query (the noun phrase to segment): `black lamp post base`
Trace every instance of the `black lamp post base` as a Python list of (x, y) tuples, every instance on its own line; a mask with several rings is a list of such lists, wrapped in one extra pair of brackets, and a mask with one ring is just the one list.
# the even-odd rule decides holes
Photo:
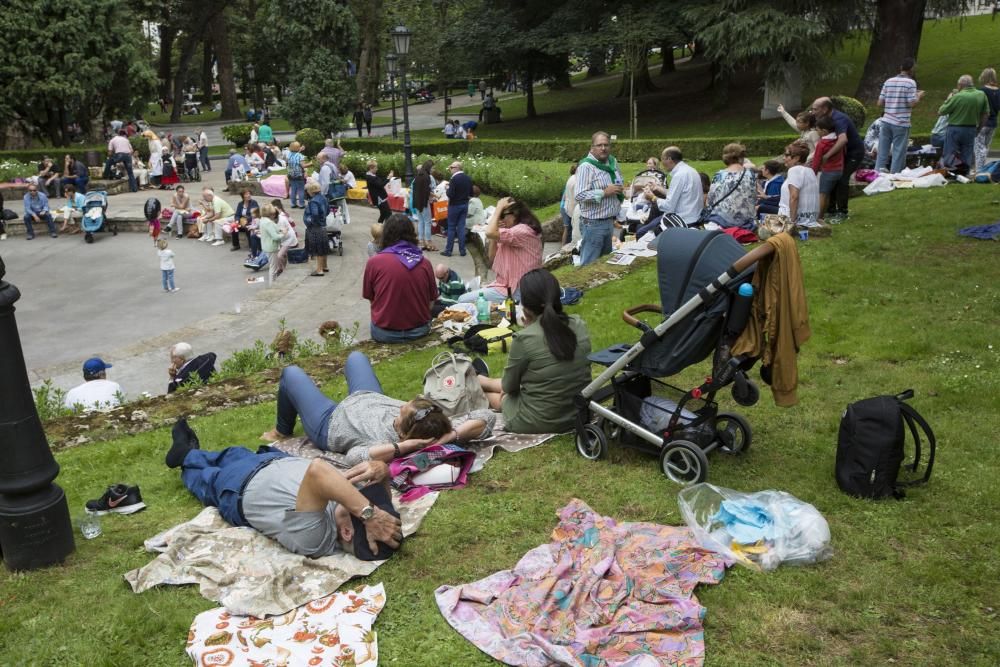
[(30, 570), (61, 563), (75, 548), (71, 519), (64, 491), (57, 484), (50, 484), (47, 488), (28, 494), (6, 495), (0, 493), (0, 552), (8, 569), (15, 570)]

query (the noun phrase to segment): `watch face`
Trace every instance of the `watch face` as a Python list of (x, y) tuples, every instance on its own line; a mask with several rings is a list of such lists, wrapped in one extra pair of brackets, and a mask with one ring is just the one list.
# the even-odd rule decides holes
[(375, 510), (374, 505), (367, 505), (362, 511), (360, 517), (364, 522), (370, 519), (374, 516)]

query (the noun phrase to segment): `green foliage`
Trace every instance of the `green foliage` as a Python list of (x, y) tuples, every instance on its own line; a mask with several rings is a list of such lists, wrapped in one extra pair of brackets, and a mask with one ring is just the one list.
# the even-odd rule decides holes
[(148, 161), (150, 156), (149, 144), (149, 140), (139, 134), (136, 134), (129, 138), (129, 141), (132, 147), (133, 151), (138, 151), (139, 155), (144, 161)]
[(352, 81), (346, 75), (347, 65), (345, 59), (324, 50), (318, 50), (311, 53), (309, 57), (297, 67), (298, 82), (294, 89), (280, 105), (280, 111), (296, 127), (304, 127), (315, 128), (327, 134), (337, 132), (345, 127), (345, 117), (352, 105), (351, 101), (354, 96)]
[(250, 140), (251, 132), (253, 128), (252, 124), (245, 124), (240, 124), (228, 125), (221, 127), (221, 132), (224, 138), (238, 147), (246, 145)]
[(18, 178), (24, 178), (39, 173), (35, 165), (22, 162), (15, 159), (3, 159), (0, 163), (0, 183), (6, 182)]
[[(37, 162), (41, 160), (45, 157), (55, 158), (56, 162), (61, 162), (61, 158), (68, 149), (47, 147), (43, 148), (22, 149), (5, 151), (0, 151), (0, 160), (18, 160), (24, 162)], [(88, 151), (95, 151), (102, 152), (106, 150), (106, 143), (101, 145), (83, 146), (74, 146), (72, 151), (77, 154), (81, 154)]]
[(310, 156), (314, 156), (324, 147), (325, 135), (318, 130), (311, 128), (303, 128), (296, 133), (295, 140), (304, 146), (305, 155)]
[(33, 389), (33, 394), (35, 406), (39, 419), (43, 422), (53, 418), (63, 416), (71, 413), (73, 411), (64, 407), (64, 403), (67, 391), (53, 385), (51, 379), (46, 379), (43, 384)]
[(835, 109), (839, 110), (848, 116), (859, 130), (864, 127), (864, 123), (866, 118), (866, 109), (864, 104), (855, 98), (843, 95), (831, 96), (831, 101)]
[(213, 378), (217, 380), (253, 374), (275, 366), (275, 360), (268, 346), (262, 341), (258, 339), (254, 343), (252, 347), (234, 351), (231, 355), (222, 362), (218, 372)]

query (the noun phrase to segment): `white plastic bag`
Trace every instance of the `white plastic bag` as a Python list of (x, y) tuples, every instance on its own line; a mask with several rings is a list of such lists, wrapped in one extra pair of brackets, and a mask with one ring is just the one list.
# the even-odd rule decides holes
[(398, 177), (394, 177), (389, 179), (385, 187), (387, 193), (398, 196), (402, 194), (402, 186), (401, 181)]
[(947, 185), (947, 181), (945, 177), (938, 173), (933, 173), (918, 178), (913, 181), (913, 186), (916, 188), (923, 188), (938, 187)]
[(895, 187), (891, 179), (885, 176), (879, 176), (877, 179), (864, 188), (863, 192), (868, 196), (880, 193), (892, 191)]
[(814, 563), (829, 559), (832, 555), (828, 523), (815, 507), (781, 491), (771, 490), (747, 493), (703, 483), (684, 488), (678, 495), (678, 503), (682, 516), (702, 547), (726, 556), (736, 562), (759, 571), (770, 571), (782, 564), (798, 565)]

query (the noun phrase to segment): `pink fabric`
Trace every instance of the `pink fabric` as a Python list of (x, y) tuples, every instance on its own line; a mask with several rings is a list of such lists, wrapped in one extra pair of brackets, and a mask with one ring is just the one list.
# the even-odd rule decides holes
[(542, 266), (543, 241), (528, 225), (518, 224), (508, 228), (500, 228), (498, 246), (492, 268), (497, 277), (489, 286), (505, 291), (508, 287), (512, 292), (517, 290), (522, 276), (529, 271)]
[(447, 622), (484, 652), (506, 664), (539, 667), (550, 665), (641, 667), (702, 665), (704, 659), (703, 608), (692, 594), (698, 583), (713, 584), (722, 579), (726, 565), (725, 557), (699, 548), (689, 529), (646, 523), (619, 523), (595, 513), (582, 501), (574, 499), (559, 512), (560, 521), (552, 534), (552, 543), (531, 549), (512, 570), (497, 573), (472, 584), (440, 587), (435, 593), (437, 603)]
[(260, 181), (261, 187), (265, 195), (277, 198), (287, 198), (288, 194), (285, 175), (272, 175)]
[[(433, 491), (465, 487), (468, 474), (475, 460), (475, 453), (458, 446), (449, 444), (434, 444), (406, 457), (393, 460), (390, 464), (389, 469), (393, 487), (402, 492), (401, 501), (408, 502), (416, 500)], [(454, 482), (429, 486), (417, 486), (412, 481), (412, 477), (439, 464), (457, 464), (459, 474)]]

